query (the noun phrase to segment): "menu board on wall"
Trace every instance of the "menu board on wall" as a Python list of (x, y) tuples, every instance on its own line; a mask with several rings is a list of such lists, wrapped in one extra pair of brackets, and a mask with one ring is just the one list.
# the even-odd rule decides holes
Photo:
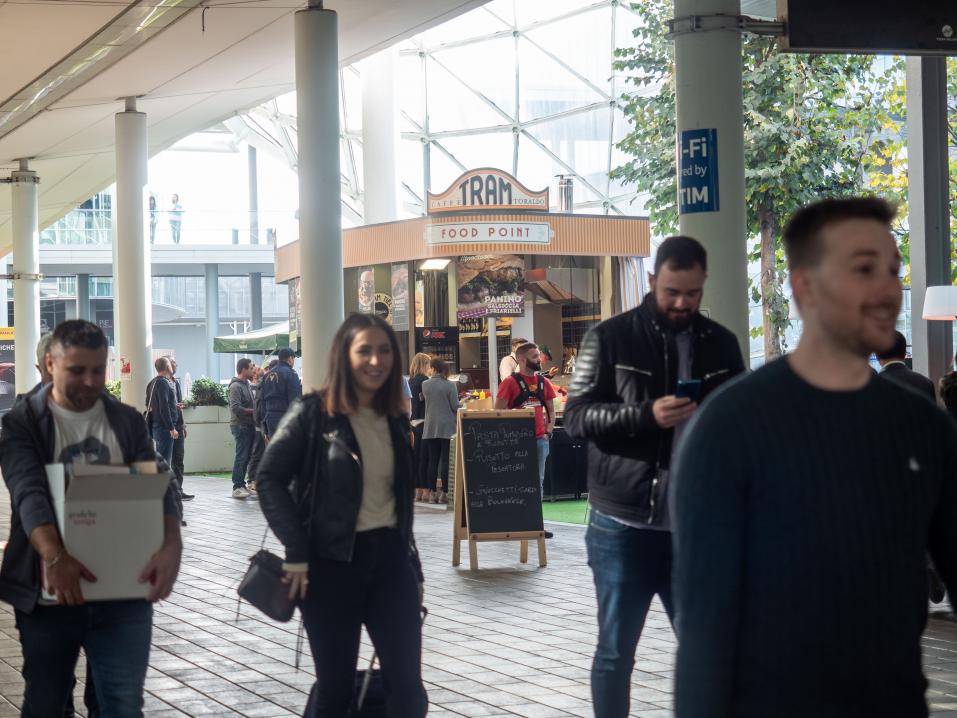
[(297, 348), (301, 332), (301, 303), (300, 278), (295, 278), (289, 281), (288, 286), (289, 299), (288, 303), (289, 325), (289, 339), (291, 347)]
[(459, 257), (456, 268), (458, 319), (463, 319), (492, 316), (523, 316), (525, 291), (524, 286), (524, 259), (516, 255), (475, 255)]
[(409, 301), (408, 268), (406, 263), (391, 265), (392, 326), (397, 331), (409, 331)]
[(375, 306), (375, 279), (373, 267), (366, 267), (361, 269), (358, 275), (358, 311), (361, 313), (373, 313)]

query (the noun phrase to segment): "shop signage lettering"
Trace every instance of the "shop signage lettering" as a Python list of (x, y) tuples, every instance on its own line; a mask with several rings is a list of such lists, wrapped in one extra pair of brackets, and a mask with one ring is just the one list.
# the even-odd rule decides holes
[(485, 222), (465, 222), (457, 223), (430, 224), (425, 228), (426, 243), (430, 245), (474, 243), (525, 243), (546, 245), (550, 243), (552, 233), (549, 223)]
[(483, 168), (466, 172), (454, 181), (450, 187), (439, 194), (428, 193), (428, 214), (470, 210), (509, 209), (517, 211), (547, 211), (549, 206), (548, 198), (549, 190), (536, 191), (530, 190), (522, 185), (517, 179), (502, 170)]

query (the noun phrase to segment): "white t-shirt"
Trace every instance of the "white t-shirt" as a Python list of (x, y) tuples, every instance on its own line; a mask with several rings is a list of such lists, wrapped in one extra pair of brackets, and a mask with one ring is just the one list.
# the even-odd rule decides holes
[(390, 431), (387, 417), (376, 413), (373, 409), (360, 407), (356, 413), (349, 416), (349, 420), (358, 444), (362, 459), (363, 489), (361, 503), (355, 531), (360, 532), (385, 527), (395, 527), (397, 522), (394, 481), (394, 456)]
[(124, 457), (116, 436), (108, 421), (102, 400), (98, 400), (92, 408), (83, 412), (75, 412), (64, 408), (55, 403), (51, 397), (47, 400), (54, 420), (55, 434), (54, 463), (115, 464), (124, 464)]

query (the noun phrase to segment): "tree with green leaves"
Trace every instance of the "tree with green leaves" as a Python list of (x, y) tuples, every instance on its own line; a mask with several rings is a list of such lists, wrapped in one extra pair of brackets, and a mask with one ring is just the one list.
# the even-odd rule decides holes
[[(748, 234), (749, 260), (760, 263), (759, 281), (751, 281), (751, 299), (763, 307), (763, 326), (752, 329), (752, 336), (763, 335), (766, 362), (781, 355), (790, 313), (782, 284), (786, 273), (780, 234), (787, 218), (803, 204), (828, 196), (843, 196), (867, 192), (870, 173), (884, 169), (883, 151), (898, 138), (889, 136), (886, 129), (892, 122), (886, 95), (893, 67), (885, 68), (871, 56), (789, 54), (780, 52), (773, 38), (745, 35), (743, 41), (745, 188)], [(644, 0), (631, 6), (641, 19), (634, 48), (618, 50), (618, 68), (629, 72), (631, 91), (622, 98), (622, 107), (633, 128), (618, 146), (632, 158), (614, 171), (613, 176), (632, 183), (639, 192), (649, 195), (648, 209), (654, 233), (662, 236), (677, 231), (676, 138), (673, 44), (667, 36), (666, 20), (672, 16), (671, 0)]]

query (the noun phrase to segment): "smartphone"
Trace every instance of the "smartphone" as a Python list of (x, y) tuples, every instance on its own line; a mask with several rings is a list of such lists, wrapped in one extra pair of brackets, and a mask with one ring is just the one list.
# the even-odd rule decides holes
[(679, 398), (688, 398), (693, 402), (697, 402), (699, 398), (702, 383), (700, 379), (678, 379), (675, 396)]

